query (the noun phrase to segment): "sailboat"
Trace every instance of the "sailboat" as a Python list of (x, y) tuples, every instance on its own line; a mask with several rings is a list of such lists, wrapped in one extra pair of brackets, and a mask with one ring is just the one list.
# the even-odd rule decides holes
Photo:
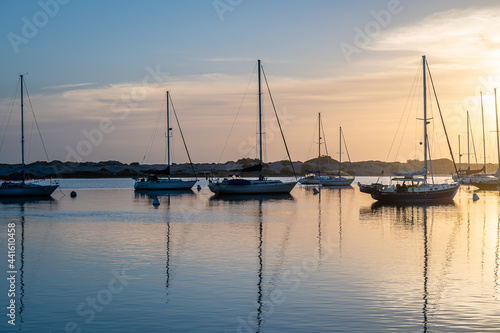
[[(354, 177), (342, 171), (342, 165), (341, 167), (342, 159), (342, 142), (344, 138), (343, 136), (342, 127), (339, 127), (339, 170), (330, 174), (327, 179), (322, 182), (322, 186), (350, 186), (353, 181), (354, 181)], [(345, 145), (345, 139), (344, 142)]]
[(308, 185), (314, 185), (323, 184), (321, 183), (329, 177), (321, 175), (321, 138), (322, 140), (321, 134), (322, 130), (321, 113), (318, 113), (318, 167), (317, 171), (306, 170), (306, 176), (302, 178), (297, 181), (301, 184)]
[[(339, 160), (339, 171), (324, 175), (321, 174), (321, 141), (322, 137), (321, 135), (323, 126), (321, 120), (321, 113), (318, 113), (318, 124), (319, 128), (318, 133), (318, 170), (314, 171), (306, 170), (307, 174), (304, 178), (299, 179), (299, 183), (305, 185), (309, 185), (338, 186), (348, 186), (354, 181), (354, 177), (341, 172), (341, 157)], [(340, 154), (342, 154), (342, 130), (340, 127)], [(328, 152), (325, 148), (327, 154), (328, 156)], [(326, 149), (326, 142), (325, 147)]]
[[(172, 129), (170, 126), (170, 106), (171, 98), (168, 90), (166, 93), (167, 105), (166, 123), (167, 129), (166, 137), (167, 139), (167, 170), (166, 168), (167, 178), (160, 178), (155, 174), (151, 174), (146, 178), (137, 178), (133, 188), (136, 190), (180, 190), (191, 189), (198, 180), (185, 180), (177, 178), (171, 178), (170, 173), (171, 164), (170, 143), (170, 139), (171, 135), (170, 132)], [(191, 161), (185, 142), (184, 143), (189, 159)], [(181, 135), (184, 141), (184, 139), (181, 131)], [(194, 167), (193, 169), (193, 175), (194, 173)], [(178, 120), (177, 122), (179, 126)]]
[(293, 189), (297, 182), (296, 181), (286, 182), (279, 180), (273, 180), (265, 178), (263, 174), (263, 165), (262, 126), (261, 73), (261, 61), (258, 59), (258, 76), (259, 126), (259, 164), (242, 170), (243, 171), (259, 171), (259, 179), (244, 179), (239, 177), (235, 177), (223, 179), (209, 179), (208, 188), (217, 195), (251, 194), (260, 194), (289, 193)]
[[(495, 175), (486, 173), (486, 146), (485, 141), (484, 118), (484, 113), (482, 99), (482, 92), (481, 94), (482, 127), (483, 133), (483, 146), (484, 164), (482, 168), (478, 170), (470, 170), (470, 161), (468, 158), (468, 169), (460, 172), (454, 177), (454, 179), (465, 185), (471, 185), (476, 187), (482, 190), (496, 190), (500, 189), (500, 173), (499, 175), (500, 167)], [(496, 99), (496, 87), (495, 90), (495, 104), (497, 132), (497, 148), (498, 152), (499, 164), (500, 166), (500, 147), (499, 138), (498, 117), (498, 113)], [(469, 132), (469, 117), (467, 118), (468, 130), (467, 135)]]
[(427, 202), (427, 203), (451, 201), (456, 194), (460, 184), (455, 182), (435, 184), (432, 176), (430, 183), (427, 176), (428, 172), (427, 168), (428, 162), (428, 141), (427, 130), (428, 120), (427, 116), (426, 83), (426, 70), (427, 64), (425, 55), (423, 58), (423, 97), (424, 101), (423, 105), (424, 141), (424, 166), (421, 170), (404, 172), (392, 173), (391, 184), (387, 185), (379, 184), (372, 184), (372, 191), (361, 191), (371, 194), (372, 198), (380, 202), (403, 203), (414, 203)]
[(0, 197), (26, 197), (49, 196), (57, 189), (59, 185), (50, 181), (50, 184), (46, 185), (39, 184), (34, 180), (27, 180), (25, 171), (24, 136), (24, 103), (23, 98), (24, 84), (23, 75), (20, 75), (21, 87), (20, 98), (21, 96), (21, 149), (22, 161), (19, 181), (4, 181), (0, 186)]

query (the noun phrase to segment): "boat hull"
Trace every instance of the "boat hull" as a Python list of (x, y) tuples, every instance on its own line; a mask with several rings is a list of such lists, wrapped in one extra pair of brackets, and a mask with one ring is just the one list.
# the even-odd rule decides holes
[(0, 197), (45, 197), (51, 196), (52, 193), (57, 189), (59, 185), (49, 185), (27, 184), (19, 184), (13, 185), (11, 184), (7, 185), (3, 185), (0, 189)]
[(482, 190), (496, 190), (500, 189), (500, 179), (492, 174), (475, 174), (462, 176), (461, 175), (453, 177), (455, 181), (459, 181), (463, 185), (471, 185), (476, 187)]
[(305, 185), (317, 185), (322, 183), (324, 181), (321, 179), (311, 179), (303, 178), (299, 180), (299, 183)]
[(482, 190), (499, 190), (500, 188), (500, 181), (486, 183), (482, 182), (478, 182), (470, 181), (472, 182), (462, 183), (464, 185), (471, 185), (476, 187)]
[(197, 180), (168, 179), (167, 179), (160, 179), (156, 181), (137, 181), (134, 185), (134, 190), (180, 190), (191, 189), (197, 181)]
[(303, 178), (299, 180), (299, 183), (303, 185), (313, 185), (334, 186), (347, 186), (351, 185), (354, 180), (354, 178), (339, 177), (327, 177), (319, 176), (321, 177), (309, 178)]
[(217, 195), (233, 195), (256, 194), (267, 194), (290, 193), (292, 189), (293, 189), (297, 182), (266, 181), (252, 181), (247, 184), (233, 184), (221, 182), (210, 183), (208, 186), (211, 191)]
[(339, 178), (337, 179), (331, 179), (325, 180), (320, 184), (323, 186), (347, 186), (351, 185), (354, 180), (354, 178)]
[(448, 186), (442, 189), (433, 189), (425, 191), (411, 191), (407, 192), (383, 191), (377, 189), (373, 189), (371, 193), (372, 198), (376, 200), (381, 202), (400, 203), (415, 203), (438, 202), (444, 202), (451, 201), (457, 193), (459, 186), (458, 184)]

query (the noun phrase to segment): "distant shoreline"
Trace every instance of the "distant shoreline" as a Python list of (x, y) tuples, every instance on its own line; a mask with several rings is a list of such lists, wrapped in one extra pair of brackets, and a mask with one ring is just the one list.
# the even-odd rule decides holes
[[(160, 175), (165, 174), (166, 164), (140, 164), (136, 162), (128, 164), (117, 161), (85, 162), (69, 162), (53, 161), (51, 162), (35, 162), (26, 165), (26, 173), (32, 178), (129, 178), (154, 173)], [(342, 170), (354, 176), (377, 176), (388, 175), (393, 172), (419, 170), (424, 166), (422, 161), (411, 160), (405, 163), (397, 162), (366, 161), (350, 163), (346, 162), (342, 163)], [(237, 161), (229, 161), (225, 163), (197, 163), (193, 165), (198, 177), (210, 172), (216, 176), (227, 176), (237, 170), (256, 164), (259, 160), (251, 159), (241, 159)], [(294, 176), (291, 164), (288, 160), (264, 163), (264, 175), (271, 177), (285, 177)], [(454, 173), (453, 161), (446, 159), (440, 159), (433, 162), (432, 168), (435, 175), (450, 175)], [(0, 164), (0, 179), (13, 180), (18, 176), (21, 166), (20, 164)], [(307, 170), (318, 170), (318, 158), (303, 162), (293, 162), (293, 167), (297, 176), (303, 176)], [(178, 177), (188, 177), (193, 176), (192, 167), (187, 163), (173, 164), (171, 168), (171, 175)], [(321, 163), (323, 173), (332, 172), (338, 170), (339, 162), (333, 159), (322, 156)], [(485, 171), (494, 173), (498, 166), (494, 164), (488, 164)], [(474, 169), (482, 167), (470, 166)], [(256, 173), (247, 173), (251, 176)]]

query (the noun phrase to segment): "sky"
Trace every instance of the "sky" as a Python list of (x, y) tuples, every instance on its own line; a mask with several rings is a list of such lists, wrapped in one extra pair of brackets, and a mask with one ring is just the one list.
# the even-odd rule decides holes
[[(417, 158), (422, 160), (422, 118), (422, 55), (426, 56), (455, 157), (458, 161), (460, 143), (462, 162), (466, 161), (466, 113), (470, 112), (472, 135), (477, 154), (469, 158), (497, 163), (493, 88), (500, 87), (500, 5), (494, 0), (467, 1), (463, 0), (362, 0), (356, 1), (300, 0), (186, 0), (182, 1), (54, 0), (29, 1), (0, 0), (0, 163), (19, 163), (21, 159), (19, 75), (23, 73), (29, 96), (24, 103), (32, 106), (43, 141), (43, 146), (30, 108), (25, 108), (26, 162), (47, 159), (66, 161), (96, 161), (117, 160), (122, 162), (161, 163), (165, 161), (165, 91), (169, 90), (193, 163), (213, 163), (256, 157), (257, 109), (257, 59), (261, 60), (292, 160), (305, 161), (318, 155), (318, 112), (321, 116), (329, 155), (339, 159), (339, 129), (341, 125), (351, 160), (404, 161)], [(287, 159), (267, 89), (263, 87), (265, 161)], [(433, 158), (450, 158), (436, 103), (429, 105), (431, 154)], [(176, 123), (172, 127), (172, 162), (185, 163), (187, 159)], [(486, 156), (483, 151), (480, 91), (483, 95)]]

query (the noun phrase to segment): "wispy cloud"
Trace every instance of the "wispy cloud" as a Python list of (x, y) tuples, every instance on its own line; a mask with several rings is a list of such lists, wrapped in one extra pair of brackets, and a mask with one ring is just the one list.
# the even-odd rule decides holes
[(50, 86), (42, 87), (42, 89), (65, 90), (63, 89), (73, 89), (82, 87), (86, 87), (95, 85), (97, 83), (77, 83), (75, 84), (70, 84), (62, 85)]
[(495, 62), (500, 54), (500, 35), (491, 32), (500, 31), (500, 22), (498, 18), (500, 14), (500, 8), (451, 10), (434, 14), (422, 20), (411, 25), (383, 32), (367, 49), (374, 51), (410, 52), (415, 51), (431, 54), (444, 63), (452, 64), (456, 68), (469, 68), (476, 66), (491, 65), (491, 57), (496, 57)]

